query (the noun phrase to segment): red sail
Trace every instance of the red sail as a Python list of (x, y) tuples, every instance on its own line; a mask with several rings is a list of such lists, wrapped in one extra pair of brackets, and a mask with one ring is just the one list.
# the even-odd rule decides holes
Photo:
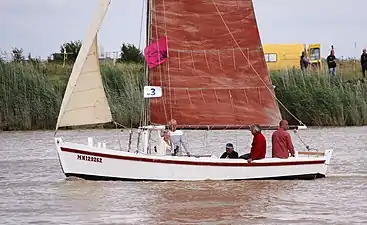
[(150, 6), (151, 19), (150, 42), (155, 41), (167, 35), (168, 60), (162, 64), (149, 71), (149, 79), (151, 85), (163, 87), (163, 98), (150, 99), (150, 122), (156, 124), (166, 124), (169, 119), (176, 119), (179, 125), (190, 126), (246, 126), (256, 123), (265, 126), (276, 126), (281, 118), (280, 111), (273, 95), (274, 92), (268, 72), (261, 43), (253, 6), (252, 0), (153, 0)]

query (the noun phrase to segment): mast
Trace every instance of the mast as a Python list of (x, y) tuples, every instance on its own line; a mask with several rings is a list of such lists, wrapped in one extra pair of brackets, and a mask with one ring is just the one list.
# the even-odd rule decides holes
[[(146, 0), (147, 2), (147, 9), (146, 28), (146, 45), (147, 47), (150, 43), (151, 37), (151, 12), (150, 14), (151, 6), (151, 0)], [(147, 126), (150, 121), (150, 103), (149, 98), (146, 98), (142, 101), (144, 101), (143, 106), (143, 126)], [(145, 84), (143, 85), (149, 85), (150, 81), (149, 80), (149, 70), (148, 65), (145, 61)]]

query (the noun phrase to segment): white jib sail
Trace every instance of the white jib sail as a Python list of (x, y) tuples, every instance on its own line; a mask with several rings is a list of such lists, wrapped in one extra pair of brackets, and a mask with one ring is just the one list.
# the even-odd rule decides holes
[(103, 85), (98, 57), (97, 36), (99, 30), (110, 3), (110, 0), (100, 0), (99, 10), (95, 16), (92, 24), (88, 31), (85, 39), (83, 42), (68, 82), (60, 110), (56, 127), (56, 131), (59, 127), (72, 126), (94, 124), (112, 122), (112, 116)]

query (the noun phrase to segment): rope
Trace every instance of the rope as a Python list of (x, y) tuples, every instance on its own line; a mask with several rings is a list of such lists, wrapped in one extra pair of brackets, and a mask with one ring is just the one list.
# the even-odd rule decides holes
[[(142, 33), (142, 29), (144, 21), (143, 22), (144, 16), (143, 18), (144, 12), (145, 0), (143, 0), (142, 3), (143, 4), (141, 12), (141, 18), (140, 29), (139, 44), (138, 48), (140, 49), (141, 45)], [(147, 16), (149, 16), (148, 14)]]
[[(164, 20), (164, 25), (166, 40), (167, 58), (168, 58), (167, 63), (167, 68), (168, 82), (169, 88), (170, 106), (170, 119), (173, 119), (172, 104), (171, 82), (170, 73), (169, 59), (170, 59), (169, 55), (168, 42), (167, 27), (166, 16), (166, 12), (165, 1), (163, 0), (163, 4)], [(167, 121), (167, 118), (166, 119)]]
[[(119, 133), (116, 135), (118, 136), (118, 140), (120, 149), (120, 151), (122, 151), (122, 147), (121, 140)], [(118, 124), (119, 125), (123, 127), (126, 127), (114, 121), (112, 122), (115, 124), (116, 129), (118, 128)]]
[(301, 121), (285, 107), (283, 103), (279, 100), (268, 86), (265, 81), (264, 81), (256, 70), (251, 63), (249, 59), (244, 53), (242, 49), (238, 43), (233, 35), (224, 19), (215, 2), (215, 0), (211, 0), (214, 5), (216, 9), (216, 10), (220, 17), (228, 32), (231, 36), (233, 40), (236, 44), (238, 48), (241, 52), (243, 56), (248, 62), (250, 66), (255, 73), (260, 79), (265, 86), (269, 91), (271, 94), (282, 106), (290, 115), (300, 123), (300, 125), (306, 125)]
[[(164, 112), (166, 120), (167, 122), (168, 120), (168, 119), (166, 107), (166, 101), (165, 101), (166, 99), (163, 94), (162, 99)], [(156, 11), (154, 11), (155, 23), (156, 42), (158, 39), (158, 27)], [(162, 71), (162, 66), (159, 66), (159, 74), (160, 78), (161, 86), (163, 86)], [(160, 52), (159, 49), (159, 44), (158, 47), (158, 52)]]
[(309, 152), (311, 149), (312, 149), (317, 151), (318, 153), (318, 149), (308, 147), (310, 146), (306, 144), (298, 134), (296, 129), (295, 131), (294, 129), (294, 132), (298, 138), (306, 148)]

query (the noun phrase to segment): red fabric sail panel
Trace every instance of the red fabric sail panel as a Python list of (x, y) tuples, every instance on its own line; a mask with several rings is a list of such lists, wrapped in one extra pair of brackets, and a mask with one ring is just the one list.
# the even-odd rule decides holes
[(264, 57), (253, 6), (251, 0), (153, 0), (152, 7), (151, 43), (167, 35), (168, 61), (150, 70), (149, 74), (150, 84), (163, 87), (163, 97), (158, 99), (150, 99), (150, 119), (152, 123), (165, 124), (171, 118), (176, 119), (179, 125), (249, 125), (255, 123), (268, 126), (276, 126), (281, 118), (278, 106), (272, 94), (273, 89)]

